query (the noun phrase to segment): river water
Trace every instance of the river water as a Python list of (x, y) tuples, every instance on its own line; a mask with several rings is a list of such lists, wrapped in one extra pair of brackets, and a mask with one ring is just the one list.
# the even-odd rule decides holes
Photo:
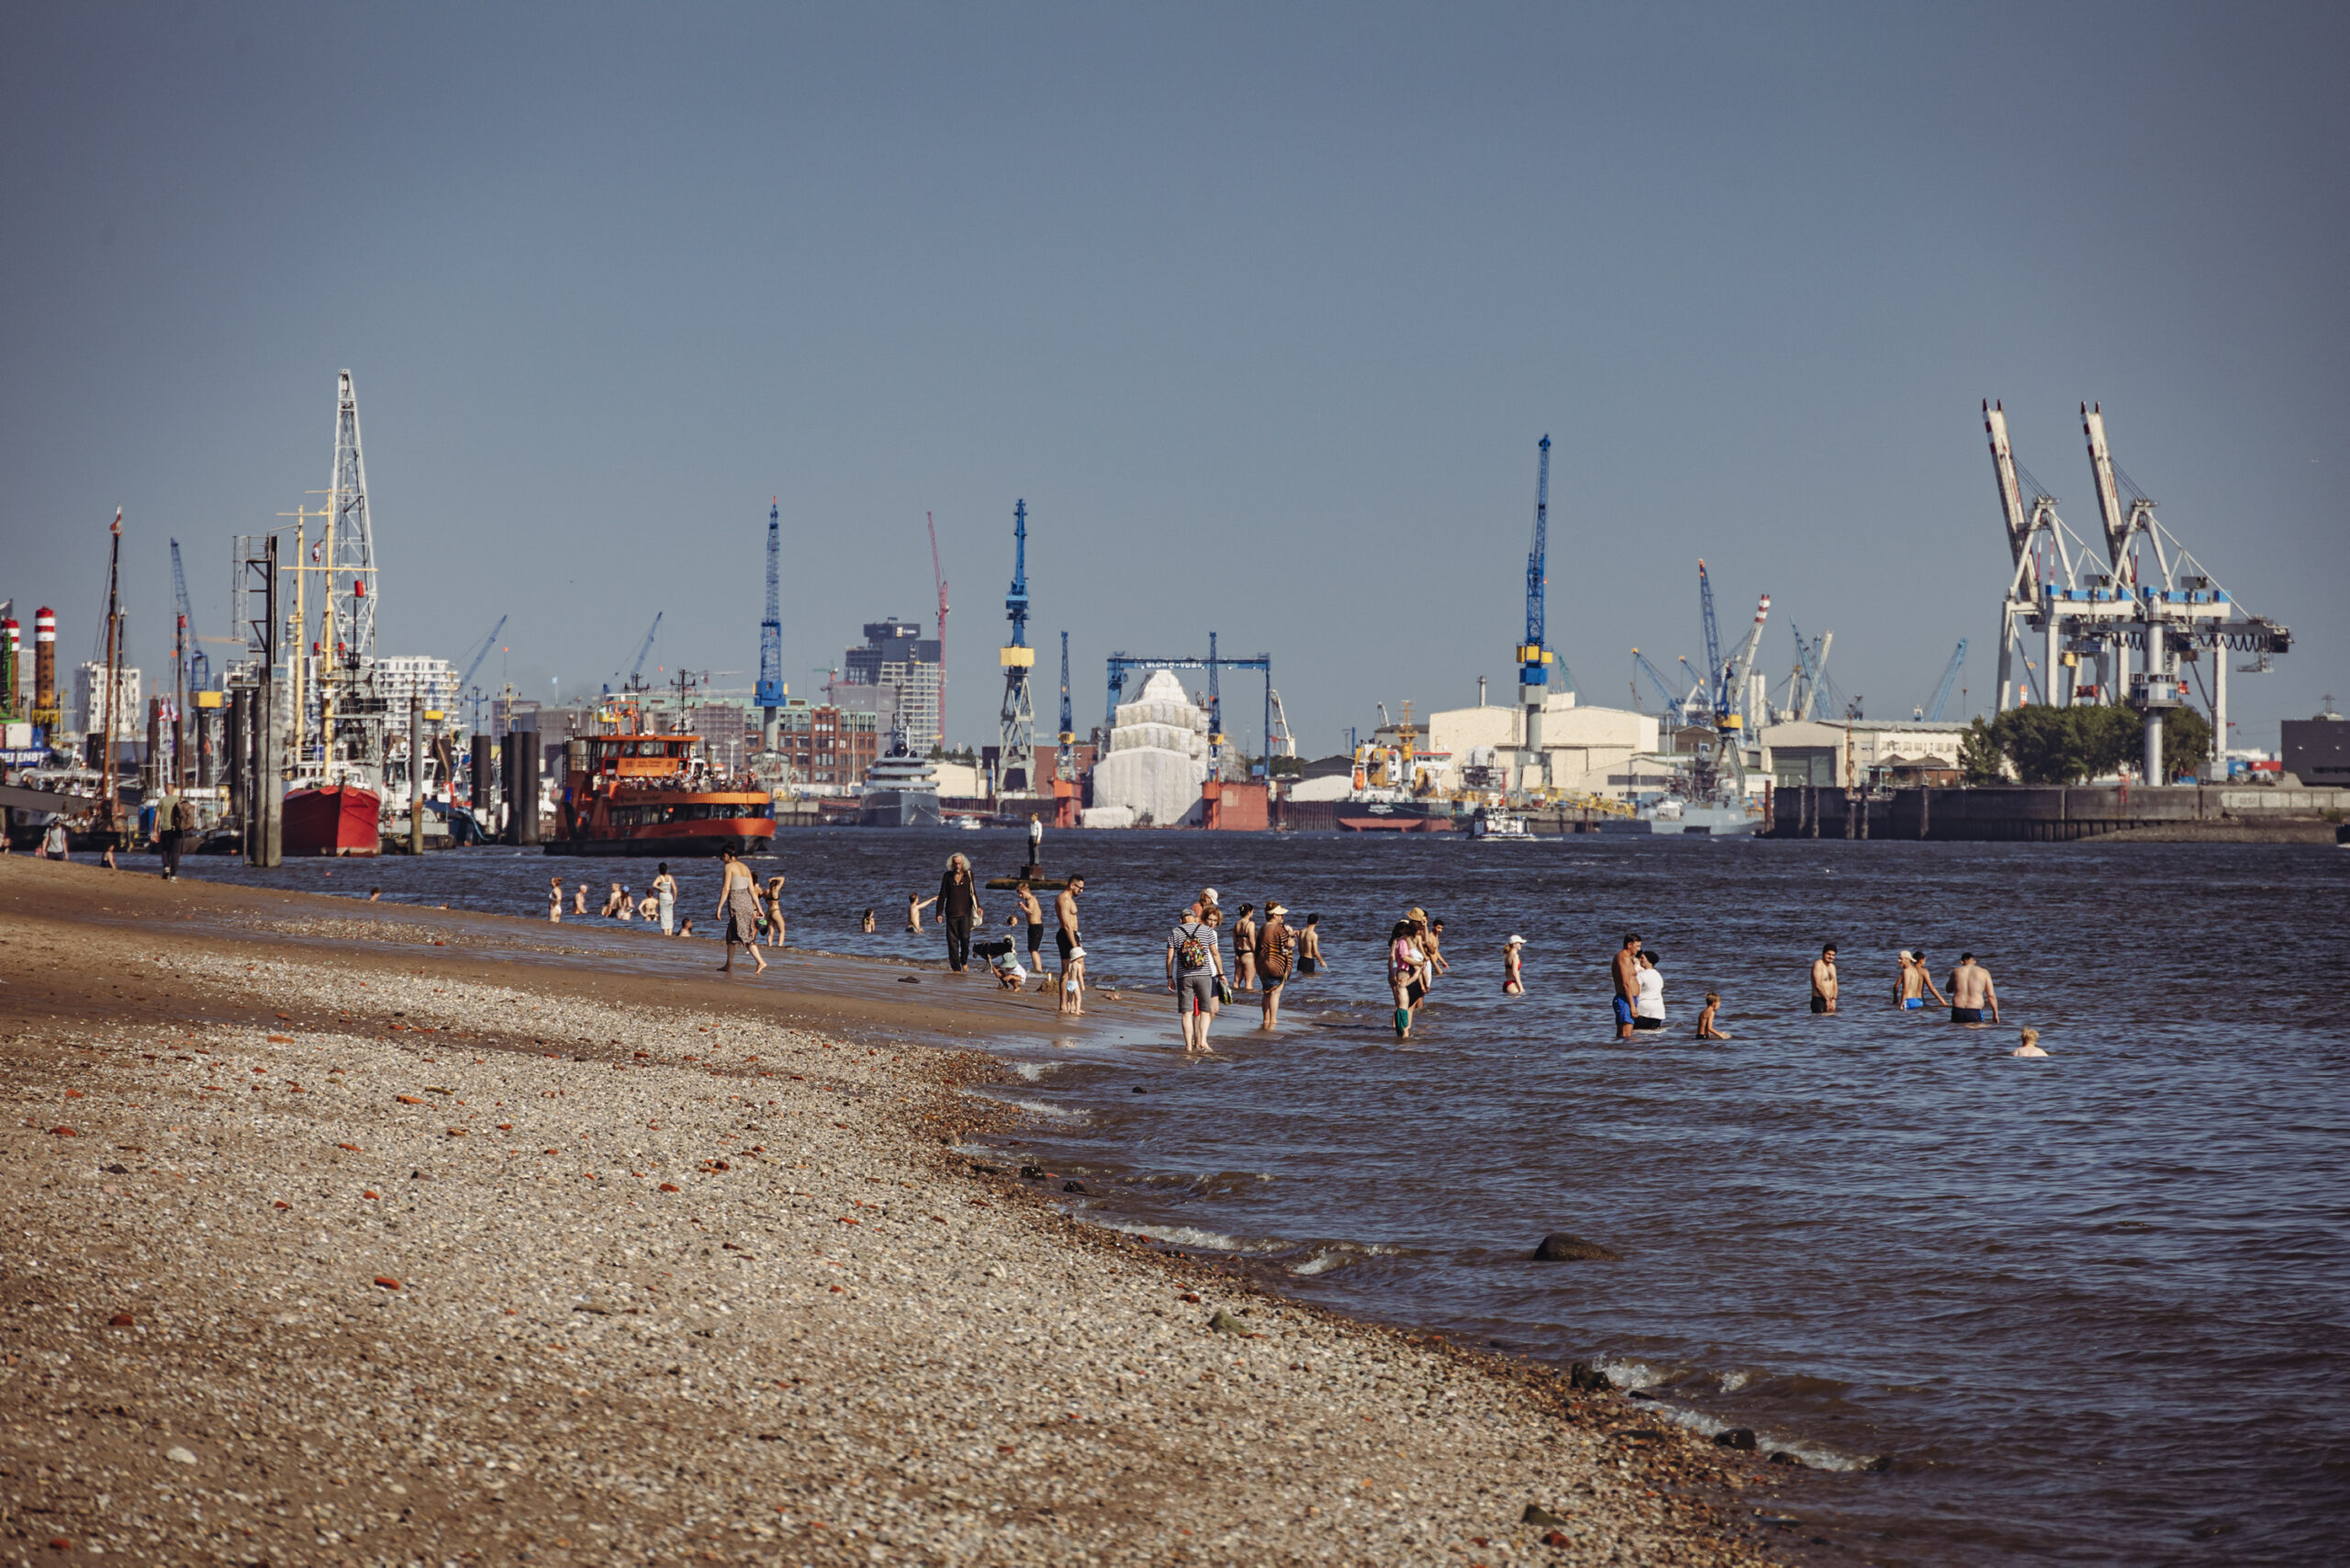
[[(1158, 1000), (1165, 928), (1196, 888), (1322, 914), (1331, 973), (1290, 986), (1279, 1036), (1262, 1036), (1248, 997), (1217, 1025), (1218, 1060), (1180, 1060), (1174, 1021), (1058, 1029), (1041, 999), (1034, 1034), (1007, 1043), (1021, 1080), (1002, 1093), (1035, 1113), (1009, 1149), (1085, 1182), (1084, 1216), (1243, 1261), (1302, 1298), (1555, 1362), (1589, 1358), (1701, 1431), (1745, 1426), (1824, 1471), (1799, 1494), (1808, 1520), (1876, 1562), (2311, 1562), (2344, 1560), (2350, 1520), (2350, 1025), (2338, 1009), (2350, 970), (2350, 853), (2294, 846), (1940, 845), (1581, 837), (1511, 845), (1455, 837), (1051, 834), (1047, 865), (1087, 874), (1085, 935), (1095, 982)], [(995, 874), (1024, 857), (1016, 834), (812, 830), (778, 844), (796, 946), (935, 960), (938, 939), (903, 932), (903, 902), (957, 848)], [(540, 913), (549, 874), (644, 881), (651, 868), (495, 850), (252, 873), (229, 861), (190, 860), (191, 874), (519, 914)], [(1451, 969), (1408, 1046), (1393, 1043), (1382, 981), (1385, 930), (1411, 904), (1446, 917)], [(1925, 949), (1939, 978), (1969, 948), (1995, 975), (2008, 1024), (1976, 1030), (1890, 1006), (1897, 947)], [(1614, 1040), (1606, 965), (1628, 929), (1662, 955), (1672, 1023), (1662, 1036)], [(1807, 962), (1828, 940), (1840, 944), (1846, 1002), (1838, 1016), (1807, 1014)], [(1622, 1262), (1533, 1263), (1529, 1250), (1553, 1230), (1604, 1242)], [(1528, 996), (1500, 994), (1500, 946), (1524, 934)], [(687, 963), (694, 949), (597, 928), (649, 964)], [(1729, 1044), (1694, 1041), (1697, 1003), (1718, 988)], [(683, 867), (688, 910), (706, 912), (716, 874), (705, 861)], [(2012, 1058), (2018, 1024), (2040, 1029), (2047, 1060)]]

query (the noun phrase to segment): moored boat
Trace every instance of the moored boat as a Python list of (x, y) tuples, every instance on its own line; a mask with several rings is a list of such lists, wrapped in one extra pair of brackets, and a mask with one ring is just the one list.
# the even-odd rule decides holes
[(329, 784), (289, 791), (284, 798), (281, 821), (281, 854), (287, 858), (318, 857), (363, 857), (377, 856), (381, 847), (381, 798), (373, 791), (353, 784)]
[(859, 826), (932, 827), (943, 825), (934, 769), (927, 759), (912, 756), (901, 726), (893, 730), (888, 752), (868, 767), (857, 820)]

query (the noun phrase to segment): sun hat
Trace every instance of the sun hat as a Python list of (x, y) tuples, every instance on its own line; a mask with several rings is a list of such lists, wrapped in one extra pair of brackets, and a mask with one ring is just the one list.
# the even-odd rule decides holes
[(1069, 957), (1072, 960), (1082, 960), (1086, 956), (1083, 946), (1076, 946), (1071, 949)]
[(1524, 946), (1526, 940), (1522, 935), (1514, 934), (1505, 942), (1505, 946)]
[(1215, 904), (1219, 902), (1218, 891), (1212, 887), (1203, 889), (1201, 896), (1203, 902), (1209, 904)]
[(1285, 906), (1276, 902), (1268, 904), (1265, 911), (1267, 914), (1278, 916), (1285, 915), (1288, 912)]

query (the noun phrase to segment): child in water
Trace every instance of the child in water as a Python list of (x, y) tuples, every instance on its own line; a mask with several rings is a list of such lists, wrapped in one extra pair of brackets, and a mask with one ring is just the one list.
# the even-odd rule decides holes
[(2038, 1045), (2038, 1032), (2034, 1029), (2027, 1027), (2021, 1030), (2020, 1046), (2010, 1054), (2021, 1058), (2046, 1058), (2049, 1054)]
[(1705, 1003), (1697, 1021), (1695, 1037), (1701, 1040), (1729, 1040), (1732, 1038), (1716, 1028), (1716, 1019), (1720, 1000), (1717, 991), (1708, 991), (1705, 998)]
[(1520, 958), (1525, 939), (1520, 935), (1512, 935), (1505, 943), (1504, 952), (1505, 980), (1504, 991), (1506, 995), (1524, 995)]
[(1085, 973), (1085, 953), (1082, 946), (1072, 948), (1066, 961), (1060, 979), (1060, 992), (1057, 1014), (1081, 1017), (1081, 1004)]
[(875, 911), (869, 907), (863, 913), (860, 925), (862, 933), (869, 935), (876, 931), (877, 922)]

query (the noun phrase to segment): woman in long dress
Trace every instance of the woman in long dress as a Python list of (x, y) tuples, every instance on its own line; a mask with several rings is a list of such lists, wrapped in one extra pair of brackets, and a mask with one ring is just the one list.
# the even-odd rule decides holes
[(757, 937), (761, 914), (756, 883), (749, 868), (736, 858), (733, 849), (722, 850), (722, 878), (717, 917), (725, 920), (726, 959), (719, 972), (731, 972), (735, 946), (747, 946), (761, 974), (767, 966), (758, 949)]

